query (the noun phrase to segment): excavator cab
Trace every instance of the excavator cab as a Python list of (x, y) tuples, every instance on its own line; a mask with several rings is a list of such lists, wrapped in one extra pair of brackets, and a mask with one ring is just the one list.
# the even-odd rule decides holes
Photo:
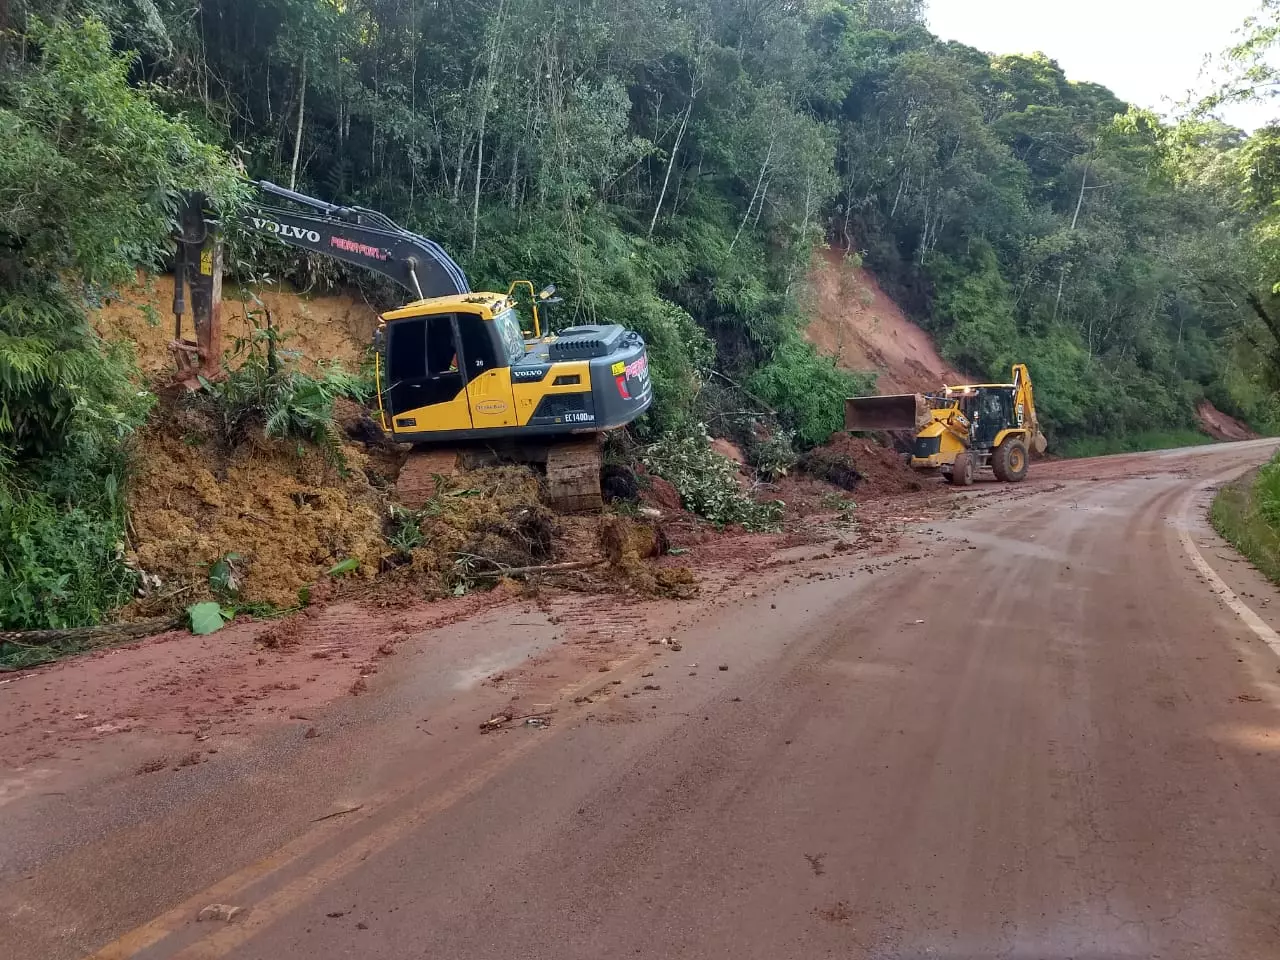
[(383, 426), (399, 442), (469, 441), (570, 434), (595, 434), (627, 424), (645, 410), (652, 401), (645, 344), (640, 336), (617, 325), (582, 326), (526, 340), (512, 298), (502, 293), (471, 293), (419, 301), (383, 315), (376, 360)]
[(495, 295), (470, 295), (445, 302), (421, 302), (386, 315), (378, 339), (378, 375), (384, 427), (398, 439), (415, 439), (424, 434), (436, 436), (481, 428), (510, 427), (516, 425), (514, 396), (508, 369), (525, 358), (526, 344), (514, 307)]

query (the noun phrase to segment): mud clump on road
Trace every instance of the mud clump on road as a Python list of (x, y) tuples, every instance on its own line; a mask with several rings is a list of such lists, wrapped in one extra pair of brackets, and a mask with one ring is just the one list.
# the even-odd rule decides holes
[(620, 516), (606, 516), (598, 523), (597, 536), (600, 552), (611, 564), (618, 565), (629, 561), (656, 557), (665, 554), (669, 548), (667, 537), (660, 525), (636, 522)]
[(621, 581), (642, 594), (685, 599), (697, 594), (697, 581), (692, 571), (684, 566), (668, 567), (656, 566), (646, 563), (646, 559), (660, 558), (666, 554), (670, 546), (665, 532), (660, 525), (638, 522), (619, 516), (607, 516), (601, 519), (597, 527), (597, 543), (601, 554), (608, 564), (608, 574), (614, 581)]
[(639, 479), (641, 503), (657, 508), (665, 512), (678, 513), (684, 510), (681, 496), (673, 484), (664, 478), (656, 475), (642, 472)]
[(134, 603), (140, 614), (164, 613), (164, 596), (180, 607), (209, 593), (209, 569), (221, 559), (232, 556), (240, 600), (289, 607), (299, 604), (299, 590), (323, 576), (326, 570), (344, 559), (358, 560), (355, 577), (370, 578), (376, 574), (386, 547), (382, 535), (383, 511), (381, 499), (364, 474), (365, 456), (356, 445), (344, 445), (341, 469), (317, 448), (269, 439), (256, 432), (227, 454), (219, 450), (209, 421), (191, 410), (173, 409), (160, 412), (139, 438), (132, 457), (134, 473), (129, 490), (131, 560), (140, 571), (159, 579), (151, 600)]
[(448, 478), (418, 511), (402, 511), (393, 523), (415, 525), (418, 533), (411, 548), (401, 551), (390, 563), (394, 580), (417, 579), (430, 591), (441, 592), (455, 579), (470, 573), (492, 573), (508, 567), (525, 567), (550, 560), (560, 532), (556, 516), (540, 501), (538, 477), (523, 466), (501, 466), (476, 469)]
[(844, 490), (856, 491), (862, 499), (897, 495), (921, 490), (923, 485), (920, 477), (907, 463), (904, 455), (870, 440), (858, 438), (846, 433), (837, 433), (825, 444), (806, 453), (799, 465), (802, 472), (813, 478), (827, 482)]

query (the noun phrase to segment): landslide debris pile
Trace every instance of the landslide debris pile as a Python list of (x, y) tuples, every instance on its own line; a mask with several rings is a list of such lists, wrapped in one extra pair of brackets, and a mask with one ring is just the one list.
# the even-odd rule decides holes
[(835, 433), (826, 444), (811, 450), (802, 457), (799, 465), (802, 471), (809, 476), (849, 491), (856, 491), (863, 499), (895, 495), (921, 490), (923, 485), (920, 477), (909, 466), (904, 455), (892, 449), (846, 433)]
[(136, 606), (149, 613), (164, 612), (166, 599), (180, 607), (209, 593), (210, 569), (221, 559), (232, 557), (240, 600), (286, 608), (299, 604), (299, 591), (348, 557), (359, 562), (352, 575), (367, 579), (377, 574), (387, 546), (383, 536), (385, 509), (382, 494), (372, 486), (364, 469), (370, 460), (357, 444), (342, 444), (342, 467), (314, 445), (271, 439), (253, 431), (233, 450), (222, 452), (212, 440), (212, 424), (197, 410), (175, 408), (159, 411), (136, 441), (129, 493), (129, 559), (146, 577), (146, 596)]
[(143, 593), (125, 613), (130, 619), (176, 613), (194, 602), (225, 595), (227, 585), (214, 582), (216, 566), (233, 577), (236, 604), (289, 609), (319, 595), (331, 596), (337, 567), (348, 592), (385, 602), (436, 598), (495, 583), (505, 570), (565, 561), (607, 560), (609, 582), (651, 595), (684, 595), (693, 589), (693, 574), (681, 569), (650, 571), (643, 560), (665, 554), (667, 545), (660, 528), (611, 517), (590, 524), (564, 521), (542, 503), (540, 478), (529, 468), (515, 465), (483, 467), (439, 479), (436, 494), (416, 511), (396, 503), (393, 486), (405, 452), (376, 436), (357, 443), (348, 437), (365, 434), (362, 410), (353, 404), (339, 404), (338, 418), (346, 433), (336, 453), (306, 441), (269, 439), (259, 430), (247, 430), (233, 449), (224, 449), (208, 409), (182, 399), (163, 405), (135, 441), (128, 497), (131, 516), (126, 560), (143, 575)]

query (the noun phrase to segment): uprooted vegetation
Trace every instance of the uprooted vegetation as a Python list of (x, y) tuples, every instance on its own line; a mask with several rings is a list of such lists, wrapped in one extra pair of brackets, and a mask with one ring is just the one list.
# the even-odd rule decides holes
[(704, 427), (700, 424), (682, 434), (670, 434), (653, 443), (644, 453), (643, 461), (646, 468), (674, 485), (687, 509), (717, 525), (737, 524), (749, 530), (765, 530), (775, 528), (781, 521), (783, 504), (775, 501), (760, 502), (744, 491), (738, 481), (739, 465), (732, 460), (714, 451)]

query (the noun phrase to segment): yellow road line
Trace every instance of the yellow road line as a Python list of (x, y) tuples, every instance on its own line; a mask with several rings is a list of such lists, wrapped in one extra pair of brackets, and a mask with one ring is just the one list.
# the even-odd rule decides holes
[[(543, 737), (522, 741), (491, 760), (466, 779), (346, 847), (262, 901), (229, 927), (218, 928), (176, 955), (183, 960), (221, 957), (315, 894), (321, 886), (345, 874), (369, 856), (383, 850), (408, 829), (445, 810), (480, 787), (529, 750), (547, 740)], [(227, 877), (148, 922), (128, 932), (87, 957), (86, 960), (129, 960), (192, 922), (199, 909), (212, 903), (235, 902), (238, 893), (318, 849), (326, 842), (369, 820), (394, 802), (422, 787), (416, 782), (369, 801), (364, 816), (331, 821), (291, 841), (259, 861)], [(554, 698), (562, 701), (600, 687), (617, 678), (617, 670), (634, 666), (646, 652), (641, 651), (615, 662), (608, 674), (601, 674), (561, 687)]]

